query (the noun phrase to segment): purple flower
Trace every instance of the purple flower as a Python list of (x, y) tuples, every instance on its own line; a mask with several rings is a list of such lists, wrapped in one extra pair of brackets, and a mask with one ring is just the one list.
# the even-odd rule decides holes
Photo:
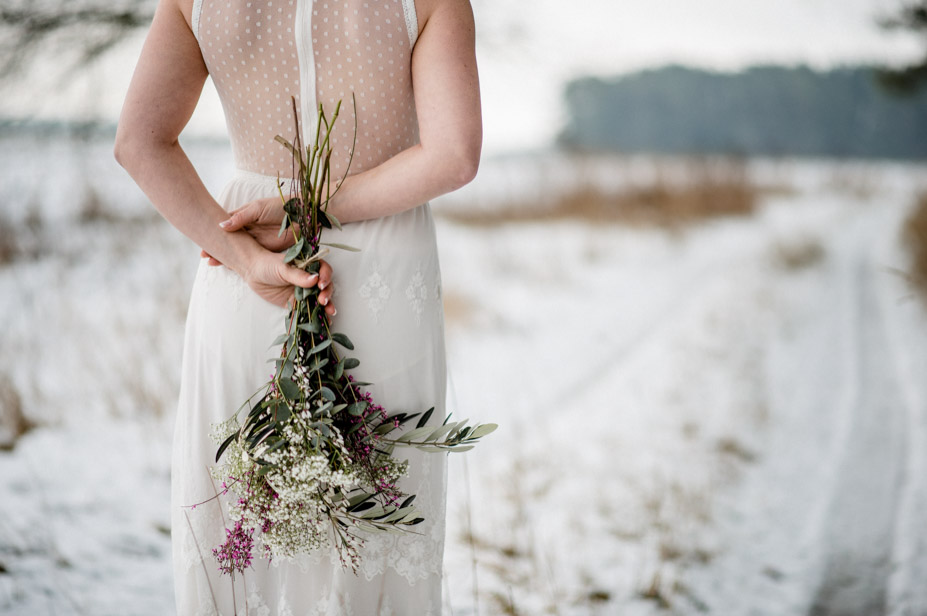
[(220, 571), (231, 575), (235, 572), (243, 573), (245, 568), (251, 566), (254, 528), (244, 529), (241, 520), (238, 520), (232, 529), (226, 529), (227, 539), (217, 548), (213, 549), (213, 553), (219, 564)]

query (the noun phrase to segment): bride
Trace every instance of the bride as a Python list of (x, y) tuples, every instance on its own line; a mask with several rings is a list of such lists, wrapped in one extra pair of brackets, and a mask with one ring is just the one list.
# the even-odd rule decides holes
[[(224, 539), (226, 507), (209, 473), (216, 447), (210, 439), (211, 426), (228, 418), (266, 379), (294, 286), (318, 286), (328, 316), (355, 341), (361, 364), (355, 374), (386, 409), (418, 411), (434, 405), (433, 423), (444, 417), (445, 366), (440, 274), (429, 200), (469, 182), (477, 171), (481, 142), (481, 121), (472, 11), (467, 0), (161, 0), (129, 88), (118, 128), (114, 153), (161, 214), (204, 251), (189, 302), (172, 464), (172, 542), (177, 611), (181, 616), (440, 615), (445, 516), (445, 458), (409, 451), (410, 472), (400, 489), (413, 494), (425, 521), (412, 533), (368, 536), (358, 573), (343, 569), (336, 554), (320, 553), (293, 561), (260, 561), (235, 578), (221, 575), (211, 550)], [(307, 144), (319, 104), (327, 110), (356, 97), (357, 140), (347, 177), (329, 207), (345, 226), (325, 239), (360, 247), (361, 253), (334, 252), (317, 276), (282, 263), (287, 238), (276, 238), (282, 215), (277, 180), (291, 175), (290, 153), (273, 141), (277, 133), (293, 141), (292, 96)], [(177, 140), (193, 111), (208, 75), (222, 102), (237, 166), (217, 200), (207, 191)], [(333, 142), (332, 177), (342, 177), (352, 151), (355, 108), (345, 103)]]

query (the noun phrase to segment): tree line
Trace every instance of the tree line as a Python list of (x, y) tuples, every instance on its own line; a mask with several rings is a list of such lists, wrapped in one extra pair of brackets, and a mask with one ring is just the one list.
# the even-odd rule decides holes
[(881, 73), (872, 67), (862, 66), (817, 71), (807, 67), (759, 66), (732, 74), (675, 66), (671, 66), (610, 79), (582, 78), (569, 83), (565, 93), (568, 121), (559, 138), (560, 143), (571, 148), (633, 152), (678, 153), (708, 153), (916, 159), (927, 158), (927, 89), (913, 90), (906, 96), (897, 96), (881, 85)]

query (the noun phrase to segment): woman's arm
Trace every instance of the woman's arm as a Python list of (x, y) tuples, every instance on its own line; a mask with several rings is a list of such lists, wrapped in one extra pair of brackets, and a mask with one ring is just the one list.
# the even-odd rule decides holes
[[(473, 15), (469, 0), (416, 0), (423, 25), (412, 54), (412, 81), (419, 125), (420, 143), (400, 153), (374, 168), (346, 178), (329, 206), (341, 222), (353, 222), (396, 214), (463, 186), (474, 178), (478, 169), (482, 140), (482, 126), (479, 87), (475, 53), (475, 35)], [(282, 216), (279, 200), (264, 199), (253, 202), (235, 211), (224, 228), (232, 232), (247, 228), (265, 245), (273, 242)]]
[(471, 181), (477, 173), (482, 142), (482, 125), (479, 86), (475, 52), (475, 32), (473, 15), (469, 0), (417, 0), (427, 18), (412, 53), (412, 81), (421, 142), (373, 168), (347, 178), (332, 202), (333, 212), (344, 223), (395, 214), (457, 189)]
[(127, 94), (118, 127), (114, 151), (117, 161), (126, 169), (162, 215), (177, 228), (202, 248), (241, 275), (256, 292), (269, 301), (283, 306), (291, 296), (293, 285), (312, 286), (318, 279), (299, 269), (283, 264), (282, 257), (265, 249), (246, 232), (224, 233), (217, 224), (229, 216), (210, 195), (178, 142), (179, 135), (192, 114), (208, 73), (189, 23), (189, 6), (181, 7), (180, 0), (160, 0)]

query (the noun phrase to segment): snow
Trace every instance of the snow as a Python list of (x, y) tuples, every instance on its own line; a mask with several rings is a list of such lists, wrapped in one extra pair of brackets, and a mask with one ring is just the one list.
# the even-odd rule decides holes
[[(917, 164), (767, 160), (748, 162), (750, 176), (781, 189), (767, 193), (754, 216), (715, 220), (680, 230), (567, 222), (468, 227), (438, 217), (454, 416), (501, 424), (474, 452), (450, 456), (445, 590), (448, 614), (654, 614), (667, 607), (674, 613), (792, 614), (809, 613), (916, 613), (927, 609), (927, 531), (927, 378), (927, 312), (897, 272), (907, 266), (897, 230), (927, 176)], [(38, 425), (0, 456), (0, 611), (4, 614), (164, 614), (172, 612), (169, 525), (169, 455), (184, 313), (198, 251), (157, 217), (112, 161), (107, 143), (67, 145), (16, 138), (0, 148), (0, 223), (16, 230), (25, 254), (0, 269), (0, 373), (21, 398), (24, 414)], [(570, 186), (577, 162), (554, 155), (536, 154), (488, 160), (475, 184), (434, 204), (434, 211), (496, 206), (505, 198), (533, 199)], [(647, 181), (657, 169), (672, 175), (672, 160), (627, 159), (617, 173), (604, 160), (582, 162), (586, 174), (619, 184)], [(191, 143), (189, 149), (210, 189), (217, 191), (228, 173), (229, 153), (220, 145)]]

